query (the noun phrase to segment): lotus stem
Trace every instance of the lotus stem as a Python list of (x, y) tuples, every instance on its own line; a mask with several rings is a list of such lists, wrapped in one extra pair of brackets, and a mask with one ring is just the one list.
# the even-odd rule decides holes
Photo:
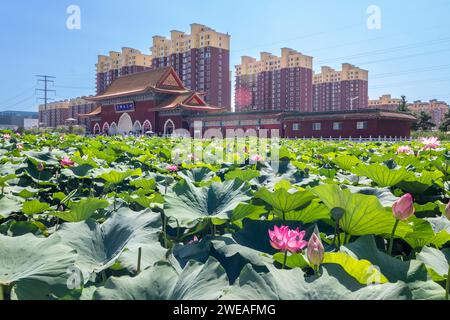
[(116, 206), (117, 192), (117, 187), (115, 187), (114, 192), (114, 205), (113, 209), (114, 207), (114, 212), (115, 212), (117, 211)]
[(446, 287), (445, 300), (449, 300), (450, 283), (450, 266), (449, 264), (449, 269), (448, 271), (446, 283)]
[(4, 292), (3, 285), (0, 284), (0, 301), (6, 300), (4, 298)]
[(391, 255), (392, 255), (393, 244), (395, 235), (395, 232), (397, 228), (400, 221), (401, 220), (396, 220), (396, 222), (393, 228), (390, 239), (388, 250), (388, 254)]
[(139, 248), (138, 251), (138, 257), (137, 270), (137, 274), (140, 274), (141, 270), (141, 266), (142, 254), (142, 248)]
[(167, 229), (167, 218), (164, 214), (163, 221), (163, 225), (164, 241), (164, 247), (167, 248), (168, 246)]
[(284, 255), (284, 260), (282, 268), (284, 270), (286, 267), (287, 262), (287, 258), (288, 252), (286, 251)]

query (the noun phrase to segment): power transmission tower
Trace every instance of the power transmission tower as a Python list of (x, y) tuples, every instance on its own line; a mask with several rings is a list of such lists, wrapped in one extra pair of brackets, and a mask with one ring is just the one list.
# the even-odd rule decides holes
[(48, 101), (52, 101), (54, 100), (53, 98), (49, 98), (48, 93), (52, 92), (56, 94), (56, 90), (50, 90), (49, 88), (49, 84), (55, 85), (54, 84), (54, 80), (50, 80), (55, 78), (56, 77), (45, 75), (37, 75), (38, 80), (38, 84), (40, 83), (44, 83), (44, 88), (40, 88), (35, 90), (44, 93), (44, 97), (38, 97), (38, 100), (44, 100), (45, 107), (47, 107)]
[(56, 90), (50, 90), (49, 88), (49, 84), (50, 84), (54, 85), (54, 81), (55, 77), (46, 75), (35, 75), (38, 79), (38, 84), (43, 83), (44, 87), (45, 88), (42, 88), (36, 89), (36, 92), (43, 92), (44, 96), (45, 97), (39, 96), (37, 98), (38, 100), (42, 100), (44, 101), (45, 109), (43, 110), (47, 111), (47, 106), (49, 101), (53, 101), (55, 99), (49, 97), (48, 93), (52, 92), (56, 94)]

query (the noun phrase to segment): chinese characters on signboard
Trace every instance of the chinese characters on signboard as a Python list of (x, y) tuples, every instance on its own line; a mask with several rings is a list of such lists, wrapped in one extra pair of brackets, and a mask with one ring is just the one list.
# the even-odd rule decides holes
[(115, 109), (116, 113), (131, 112), (133, 112), (135, 109), (134, 102), (126, 102), (128, 103), (123, 103), (117, 104), (115, 105)]

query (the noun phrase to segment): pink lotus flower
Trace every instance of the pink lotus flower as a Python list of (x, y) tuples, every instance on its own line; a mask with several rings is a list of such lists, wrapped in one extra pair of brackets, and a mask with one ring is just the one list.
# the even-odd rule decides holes
[(438, 138), (436, 137), (431, 137), (427, 138), (423, 138), (420, 140), (424, 145), (423, 150), (426, 150), (437, 149), (441, 144)]
[(16, 148), (19, 150), (23, 150), (24, 148), (23, 144), (20, 144), (20, 143), (16, 145)]
[(285, 226), (281, 226), (279, 229), (276, 225), (273, 231), (269, 230), (270, 243), (273, 248), (279, 250), (283, 252), (287, 252), (288, 251), (292, 253), (296, 253), (300, 251), (307, 246), (307, 242), (302, 240), (305, 235), (305, 231), (300, 232), (298, 228), (296, 230), (292, 230)]
[(11, 135), (9, 134), (3, 134), (3, 139), (6, 140), (10, 140), (11, 139)]
[(399, 148), (398, 146), (397, 153), (399, 154), (414, 155), (414, 151), (408, 146), (400, 146)]
[(404, 221), (408, 219), (413, 215), (414, 215), (415, 211), (413, 198), (411, 194), (406, 194), (398, 200), (392, 205), (392, 210), (395, 218), (398, 220)]
[(255, 156), (254, 154), (251, 158), (251, 161), (257, 163), (255, 162), (259, 162), (263, 161), (263, 157), (257, 154)]
[(168, 165), (167, 167), (166, 165), (166, 170), (171, 171), (169, 172), (174, 172), (178, 171), (178, 167), (175, 165)]
[(309, 241), (307, 249), (307, 256), (310, 263), (314, 266), (320, 266), (324, 259), (324, 251), (325, 253), (324, 247), (320, 238), (315, 234), (317, 233), (313, 233)]
[(40, 172), (44, 171), (45, 167), (43, 163), (39, 163), (37, 166), (37, 170)]
[(449, 202), (446, 207), (445, 209), (445, 213), (446, 217), (450, 220), (450, 202)]
[(73, 167), (75, 164), (69, 157), (65, 156), (60, 162), (61, 166), (64, 167)]

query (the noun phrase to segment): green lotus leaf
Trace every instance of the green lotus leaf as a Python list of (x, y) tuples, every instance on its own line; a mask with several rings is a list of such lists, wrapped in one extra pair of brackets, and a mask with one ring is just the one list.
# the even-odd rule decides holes
[(198, 184), (212, 179), (216, 176), (214, 171), (206, 167), (203, 167), (199, 168), (193, 168), (190, 170), (184, 170), (180, 172), (178, 172), (178, 175), (182, 178), (186, 180), (188, 180), (194, 184)]
[(339, 252), (335, 253), (325, 253), (323, 264), (336, 264), (340, 266), (351, 276), (356, 279), (359, 283), (364, 285), (368, 285), (374, 282), (380, 284), (388, 282), (387, 278), (375, 267), (367, 260), (360, 260), (356, 259), (348, 254), (343, 252)]
[(399, 198), (393, 195), (389, 188), (383, 188), (363, 187), (359, 187), (347, 185), (345, 187), (349, 189), (352, 193), (356, 193), (376, 196), (379, 200), (383, 207), (387, 208), (391, 208), (392, 206)]
[(23, 204), (17, 199), (11, 196), (12, 197), (10, 197), (5, 196), (0, 199), (0, 218), (6, 218), (12, 213), (16, 212), (20, 212)]
[(0, 187), (4, 187), (9, 180), (13, 180), (13, 179), (17, 178), (17, 175), (13, 174), (7, 174), (9, 175), (1, 176), (0, 177)]
[(221, 296), (223, 291), (228, 287), (229, 283), (224, 269), (214, 258), (210, 258), (205, 264), (198, 263), (193, 261), (189, 262), (182, 272), (178, 273), (172, 266), (167, 263), (161, 262), (146, 270), (137, 276), (133, 278), (126, 276), (118, 278), (112, 278), (108, 280), (103, 288), (99, 288), (94, 294), (94, 299), (99, 300), (216, 300)]
[(12, 294), (13, 298), (24, 300), (39, 300), (50, 299), (54, 294), (59, 296), (68, 291), (67, 282), (69, 275), (66, 271), (75, 263), (76, 253), (71, 247), (63, 245), (59, 236), (53, 236), (49, 238), (38, 238), (31, 234), (15, 237), (8, 237), (0, 234), (0, 286), (11, 286), (13, 291)]
[(137, 179), (130, 182), (130, 185), (135, 187), (136, 188), (141, 188), (145, 190), (146, 191), (153, 192), (151, 191), (155, 190), (156, 185), (156, 181), (153, 179)]
[(448, 248), (441, 251), (430, 247), (424, 247), (421, 252), (417, 254), (417, 259), (423, 262), (427, 267), (434, 281), (441, 281), (446, 280), (450, 271), (450, 265), (449, 267), (450, 259), (450, 249)]
[(352, 172), (360, 176), (368, 177), (375, 182), (378, 186), (383, 187), (391, 187), (396, 185), (405, 180), (408, 180), (413, 174), (403, 168), (395, 169), (390, 169), (386, 166), (379, 164), (365, 165), (361, 164), (353, 169)]
[(77, 166), (61, 170), (62, 174), (68, 177), (72, 177), (80, 179), (85, 179), (90, 177), (91, 172), (94, 167), (88, 164), (85, 164)]
[(352, 155), (339, 155), (339, 156), (333, 159), (332, 161), (342, 169), (347, 171), (351, 171), (350, 170), (361, 162), (358, 158)]
[(157, 240), (161, 225), (161, 218), (159, 214), (147, 210), (138, 213), (125, 208), (121, 208), (104, 223), (100, 224), (90, 219), (82, 222), (74, 223), (64, 223), (58, 232), (65, 244), (75, 249), (79, 255), (75, 263), (83, 273), (86, 283), (93, 273), (98, 273), (112, 266), (117, 260), (125, 249), (132, 249), (147, 244), (152, 244)]
[(23, 203), (22, 212), (27, 215), (33, 215), (42, 213), (49, 210), (51, 206), (47, 203), (40, 202), (39, 200), (30, 200), (32, 201), (27, 201)]
[(233, 286), (222, 296), (221, 300), (303, 300), (305, 301), (312, 300), (404, 300), (411, 299), (411, 293), (407, 285), (401, 282), (383, 284), (368, 286), (360, 286), (357, 290), (351, 291), (338, 281), (339, 280), (329, 275), (327, 271), (323, 269), (321, 277), (306, 277), (302, 270), (298, 268), (291, 270), (279, 270), (271, 266), (267, 266), (271, 272), (263, 274), (259, 274), (253, 270), (252, 266), (246, 266), (243, 270), (239, 278)]
[(267, 212), (263, 206), (256, 206), (251, 204), (241, 203), (233, 210), (231, 218), (231, 222), (235, 222), (246, 218), (258, 220), (262, 214), (266, 213)]
[(428, 281), (427, 271), (424, 264), (417, 260), (403, 261), (390, 256), (384, 252), (380, 251), (377, 247), (375, 240), (373, 236), (368, 235), (361, 237), (354, 242), (341, 247), (341, 250), (360, 260), (363, 259), (368, 261), (379, 268), (380, 272), (391, 282), (402, 281), (408, 283), (416, 281)]
[[(348, 189), (342, 190), (336, 185), (321, 185), (311, 190), (330, 210), (338, 207), (344, 209), (345, 213), (339, 222), (341, 229), (347, 233), (355, 236), (371, 234), (382, 235), (391, 234), (395, 223), (395, 219), (391, 212), (386, 211), (381, 204), (377, 197), (363, 194), (354, 194)], [(407, 232), (411, 231), (411, 227), (405, 223), (401, 222), (396, 231), (396, 235), (401, 237), (405, 236)]]
[(181, 227), (193, 227), (199, 222), (210, 218), (214, 224), (222, 224), (231, 218), (233, 211), (240, 203), (244, 203), (250, 199), (249, 192), (249, 187), (238, 180), (228, 181), (222, 183), (213, 183), (208, 187), (195, 187), (190, 181), (181, 181), (173, 188), (173, 192), (170, 192), (165, 196), (166, 200), (164, 207), (165, 216), (176, 219)]
[(274, 192), (271, 192), (267, 189), (263, 187), (255, 193), (255, 197), (261, 199), (272, 207), (277, 212), (285, 213), (293, 211), (305, 205), (310, 202), (314, 199), (314, 195), (308, 190), (304, 191), (300, 191), (293, 193), (288, 192), (285, 188), (280, 188)]
[(260, 176), (260, 175), (259, 171), (255, 170), (248, 170), (250, 169), (244, 170), (238, 169), (233, 171), (229, 172), (225, 175), (225, 179), (228, 180), (240, 179), (242, 181), (249, 181)]
[(306, 208), (296, 211), (292, 211), (285, 214), (286, 220), (291, 221), (299, 221), (306, 224), (321, 220), (327, 221), (331, 219), (330, 210), (324, 204), (320, 203), (320, 199), (314, 199)]
[(56, 216), (67, 222), (80, 222), (89, 219), (97, 210), (106, 208), (109, 206), (109, 202), (104, 199), (92, 198), (88, 198), (82, 200), (78, 202), (75, 202), (71, 204), (68, 211), (62, 212), (55, 212), (51, 214)]
[(130, 177), (142, 176), (142, 170), (139, 168), (140, 169), (122, 171), (112, 170), (106, 173), (101, 174), (95, 178), (97, 178), (102, 179), (109, 183), (113, 185), (117, 185), (121, 183), (126, 179)]

